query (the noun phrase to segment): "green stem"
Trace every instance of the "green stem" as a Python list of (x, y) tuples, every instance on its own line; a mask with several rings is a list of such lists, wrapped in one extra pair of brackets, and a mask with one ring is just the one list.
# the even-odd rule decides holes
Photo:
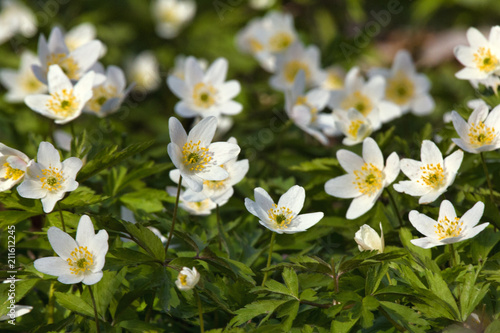
[(54, 305), (55, 299), (54, 295), (55, 287), (54, 289), (55, 282), (51, 282), (50, 288), (49, 291), (49, 296), (48, 309), (47, 311), (48, 315), (48, 319), (47, 323), (50, 324), (54, 323)]
[[(269, 268), (270, 266), (273, 250), (273, 246), (275, 241), (276, 233), (274, 232), (272, 232), (271, 240), (270, 241), (268, 257), (266, 268)], [(264, 286), (268, 276), (268, 271), (266, 271), (262, 282), (262, 286)]]
[(392, 281), (390, 277), (389, 272), (386, 272), (386, 276), (388, 280), (389, 285), (392, 285)]
[(203, 333), (204, 333), (204, 329), (203, 312), (202, 307), (201, 300), (198, 293), (196, 289), (194, 289), (194, 293), (197, 301), (198, 306), (198, 310), (200, 326), (200, 332)]
[(59, 211), (62, 227), (64, 232), (66, 232), (65, 224), (62, 211), (61, 207), (58, 201), (57, 206)]
[(229, 253), (227, 242), (224, 235), (222, 225), (220, 214), (220, 211), (219, 206), (217, 203), (216, 208), (217, 226), (218, 230), (219, 246), (219, 250), (222, 250), (222, 245), (224, 245), (226, 252)]
[(390, 188), (385, 188), (386, 192), (387, 192), (392, 205), (396, 215), (398, 219), (400, 228), (403, 227), (404, 224), (398, 208), (394, 198), (392, 194), (389, 189)]
[(458, 265), (460, 261), (457, 250), (455, 248), (453, 244), (449, 244), (450, 258), (450, 267), (454, 267)]
[(480, 154), (483, 167), (487, 182), (489, 190), (490, 199), (493, 204), (495, 204), (494, 198), (493, 195), (493, 188), (491, 182), (490, 177), (484, 155), (482, 151)]
[(170, 230), (166, 245), (165, 246), (165, 253), (169, 252), (168, 251), (169, 246), (174, 230), (177, 213), (180, 195), (182, 181), (182, 177), (180, 174), (179, 178), (178, 185), (177, 189), (176, 200), (173, 213), (171, 229)]
[(92, 289), (90, 285), (87, 286), (90, 294), (93, 305), (94, 311), (95, 321), (96, 325), (96, 329), (97, 333), (100, 333), (99, 319), (98, 316), (95, 299), (94, 296)]

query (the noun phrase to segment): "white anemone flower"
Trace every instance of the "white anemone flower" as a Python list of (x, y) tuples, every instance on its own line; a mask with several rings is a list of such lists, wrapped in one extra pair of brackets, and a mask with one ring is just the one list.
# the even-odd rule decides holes
[[(353, 108), (352, 108), (347, 111), (341, 110), (336, 110), (335, 115), (335, 124), (340, 132), (345, 135), (345, 137), (342, 142), (345, 145), (352, 146), (360, 143), (373, 132), (373, 128), (379, 128), (381, 125), (377, 122), (374, 126), (369, 119), (363, 116), (360, 112)], [(378, 113), (378, 109), (372, 111), (376, 115), (371, 118), (376, 121), (379, 119), (377, 115)]]
[(304, 71), (300, 70), (296, 76), (291, 90), (287, 91), (285, 95), (285, 106), (287, 114), (299, 128), (315, 138), (324, 145), (327, 145), (329, 141), (324, 133), (332, 133), (335, 129), (335, 123), (332, 115), (320, 112), (326, 107), (329, 97), (329, 92), (322, 89), (315, 89), (305, 92), (306, 81)]
[[(14, 305), (14, 308), (10, 309), (8, 313), (6, 315), (0, 316), (0, 321), (3, 321), (12, 320), (19, 317), (29, 313), (31, 312), (33, 308), (32, 306), (22, 305), (16, 305), (18, 304)], [(8, 283), (11, 281), (9, 280), (4, 280), (3, 283)]]
[(217, 127), (217, 119), (214, 117), (203, 118), (187, 135), (179, 120), (172, 116), (169, 120), (169, 129), (171, 141), (168, 145), (168, 153), (174, 165), (179, 171), (187, 185), (190, 189), (196, 192), (202, 191), (204, 180), (210, 180), (218, 181), (226, 179), (229, 175), (227, 171), (221, 166), (232, 159), (236, 158), (240, 151), (240, 147), (235, 144), (224, 142), (211, 143)]
[(346, 75), (345, 71), (342, 67), (338, 66), (331, 66), (325, 69), (326, 76), (324, 80), (321, 84), (321, 88), (330, 91), (343, 89), (345, 76)]
[(478, 202), (460, 218), (457, 217), (454, 207), (450, 201), (444, 200), (440, 206), (438, 222), (429, 217), (414, 210), (409, 213), (409, 219), (412, 225), (421, 233), (427, 237), (411, 240), (412, 244), (424, 248), (430, 248), (441, 245), (456, 243), (473, 237), (485, 229), (490, 223), (484, 223), (476, 227), (483, 214), (484, 206), (483, 202)]
[[(366, 83), (358, 67), (353, 67), (347, 74), (345, 80), (343, 89), (331, 91), (331, 97), (329, 105), (334, 111), (341, 109), (347, 112), (351, 107), (359, 111), (363, 116), (369, 119), (373, 127), (377, 124), (386, 123), (402, 115), (401, 109), (395, 104), (386, 100), (385, 99), (386, 81), (382, 76), (378, 75), (371, 77)], [(378, 130), (378, 127), (374, 127), (374, 130)], [(377, 109), (379, 112), (372, 112)]]
[(239, 94), (241, 88), (238, 81), (232, 80), (225, 82), (228, 66), (227, 60), (223, 58), (217, 58), (205, 72), (194, 57), (188, 57), (185, 62), (185, 76), (184, 80), (178, 78), (177, 76), (171, 75), (167, 78), (167, 83), (172, 92), (181, 99), (175, 106), (175, 112), (180, 116), (189, 118), (199, 116), (204, 118), (209, 116), (232, 115), (240, 113), (243, 105), (231, 100)]
[(2, 143), (0, 143), (0, 192), (8, 190), (23, 180), (29, 160), (29, 158), (23, 153), (15, 149), (8, 147)]
[[(209, 198), (205, 198), (200, 201), (190, 201), (185, 198), (184, 194), (186, 191), (181, 190), (179, 200), (179, 207), (186, 211), (188, 214), (198, 216), (206, 216), (210, 215), (212, 210), (216, 208), (217, 204)], [(166, 190), (169, 195), (176, 198), (177, 192), (177, 187), (167, 186)], [(178, 173), (171, 169), (170, 176), (171, 180), (178, 183)], [(183, 179), (182, 185), (187, 186)], [(226, 203), (227, 202), (221, 202), (220, 206)], [(176, 179), (172, 176), (177, 176), (177, 179)]]
[(26, 50), (21, 53), (19, 70), (5, 68), (0, 70), (0, 81), (8, 91), (5, 97), (6, 101), (11, 102), (23, 102), (25, 97), (29, 95), (45, 93), (47, 90), (47, 86), (38, 80), (34, 75), (31, 66), (39, 63), (38, 57), (29, 51)]
[(391, 69), (375, 69), (370, 72), (370, 76), (381, 75), (386, 78), (385, 98), (389, 101), (394, 103), (400, 107), (403, 113), (411, 112), (419, 116), (430, 114), (435, 109), (435, 103), (429, 92), (431, 85), (430, 81), (426, 75), (417, 73), (410, 54), (407, 50), (400, 50), (396, 55)]
[(179, 274), (177, 279), (175, 283), (179, 290), (183, 291), (187, 291), (193, 289), (199, 281), (200, 277), (200, 275), (194, 266), (192, 269), (191, 269), (187, 267), (183, 267), (183, 268)]
[(11, 38), (18, 33), (19, 33), (28, 38), (32, 37), (37, 31), (37, 22), (36, 17), (30, 9), (18, 1), (12, 0), (3, 0), (1, 4), (0, 17), (0, 44)]
[(471, 114), (467, 123), (456, 111), (452, 111), (452, 118), (453, 124), (460, 138), (453, 138), (452, 141), (462, 149), (470, 153), (476, 154), (487, 151), (492, 151), (498, 149), (500, 146), (499, 134), (500, 124), (500, 106), (496, 106), (491, 112), (488, 112), (488, 105), (479, 105)]
[(354, 240), (358, 245), (359, 251), (370, 251), (377, 250), (379, 254), (384, 252), (385, 244), (382, 226), (382, 223), (379, 223), (381, 233), (380, 237), (378, 234), (373, 228), (366, 224), (360, 227), (360, 228), (355, 234)]
[(48, 142), (41, 142), (37, 154), (37, 162), (31, 160), (27, 166), (24, 181), (17, 188), (19, 195), (26, 198), (37, 199), (41, 199), (43, 209), (45, 213), (50, 213), (53, 209), (57, 201), (61, 200), (66, 192), (74, 191), (79, 185), (75, 179), (78, 172), (82, 166), (82, 162), (79, 158), (71, 157), (65, 160), (61, 164), (59, 152)]
[(94, 85), (92, 89), (92, 98), (87, 103), (84, 108), (84, 112), (92, 113), (100, 117), (104, 117), (117, 111), (120, 107), (123, 101), (133, 87), (131, 84), (127, 89), (126, 84), (125, 76), (121, 68), (114, 66), (109, 66), (105, 72), (106, 79), (102, 84)]
[(49, 70), (48, 77), (48, 89), (49, 95), (44, 94), (30, 95), (25, 98), (25, 103), (34, 111), (44, 116), (55, 120), (55, 124), (65, 124), (79, 117), (83, 108), (87, 102), (92, 96), (92, 87), (95, 76), (93, 71), (86, 74), (73, 86), (69, 78), (64, 73), (62, 69), (57, 65), (52, 65)]
[[(183, 55), (179, 55), (175, 57), (174, 63), (174, 67), (170, 72), (169, 74), (177, 77), (182, 80), (184, 80), (186, 76), (185, 74), (187, 57)], [(208, 67), (208, 62), (206, 59), (200, 58), (195, 58), (199, 65), (202, 70), (205, 71)]]
[(467, 38), (470, 46), (457, 46), (454, 50), (455, 56), (459, 62), (463, 64), (466, 67), (455, 74), (456, 78), (467, 80), (480, 80), (485, 79), (494, 74), (498, 74), (500, 67), (500, 26), (494, 26), (491, 29), (488, 41), (480, 31), (472, 27), (467, 30)]
[(73, 284), (81, 282), (87, 285), (92, 285), (100, 281), (103, 276), (102, 269), (105, 263), (105, 257), (108, 250), (108, 235), (106, 230), (100, 230), (96, 235), (94, 232), (94, 227), (91, 220), (86, 214), (80, 218), (75, 239), (55, 226), (48, 229), (47, 235), (50, 243), (58, 257), (48, 257), (35, 260), (34, 265), (35, 269), (45, 274), (57, 276), (59, 282), (66, 284)]
[(144, 51), (128, 62), (126, 67), (127, 75), (132, 82), (135, 82), (134, 90), (145, 92), (150, 92), (156, 90), (161, 83), (158, 60), (152, 51)]
[(166, 39), (171, 39), (177, 36), (180, 32), (181, 28), (191, 21), (195, 14), (196, 8), (196, 2), (191, 0), (156, 0), (152, 6), (152, 13), (156, 22), (156, 31), (159, 36)]
[(394, 189), (399, 192), (405, 193), (414, 196), (420, 196), (419, 204), (427, 204), (435, 201), (442, 193), (446, 192), (447, 188), (452, 184), (460, 167), (464, 155), (462, 150), (458, 150), (448, 156), (444, 159), (438, 147), (432, 141), (424, 140), (421, 149), (421, 161), (417, 161), (412, 159), (401, 159), (400, 164), (401, 170), (410, 180), (400, 182), (393, 185)]
[(324, 217), (324, 212), (317, 212), (298, 215), (303, 207), (305, 199), (305, 191), (303, 187), (295, 185), (282, 195), (276, 205), (273, 200), (263, 188), (255, 188), (254, 192), (255, 202), (248, 198), (245, 198), (245, 206), (251, 214), (259, 218), (259, 223), (270, 230), (279, 234), (290, 234), (305, 231), (320, 221)]
[(388, 156), (384, 167), (384, 158), (382, 153), (376, 142), (371, 138), (366, 138), (363, 142), (362, 157), (343, 149), (337, 151), (337, 158), (340, 164), (348, 174), (331, 179), (325, 183), (325, 190), (327, 194), (340, 198), (354, 198), (347, 211), (346, 219), (354, 219), (364, 214), (368, 211), (375, 205), (376, 201), (382, 193), (384, 188), (388, 186), (395, 180), (399, 173), (400, 169), (398, 155), (394, 152)]
[(47, 83), (49, 68), (53, 65), (58, 65), (69, 79), (73, 81), (78, 81), (95, 65), (100, 54), (102, 46), (101, 42), (94, 40), (85, 44), (70, 52), (64, 40), (64, 36), (61, 30), (57, 27), (52, 29), (47, 43), (43, 34), (40, 36), (38, 44), (38, 56), (40, 61), (40, 65), (33, 65), (33, 71), (36, 77), (43, 83)]
[(320, 68), (320, 51), (316, 46), (312, 45), (306, 48), (298, 41), (292, 45), (283, 53), (278, 56), (276, 62), (276, 72), (270, 79), (270, 85), (275, 89), (281, 91), (285, 91), (292, 88), (296, 76), (301, 70), (305, 72), (306, 86), (319, 86), (324, 80), (326, 76), (325, 72)]
[[(189, 202), (201, 202), (208, 198), (216, 204), (221, 206), (227, 202), (232, 196), (234, 192), (233, 186), (241, 181), (245, 176), (249, 169), (249, 163), (247, 159), (237, 161), (237, 158), (233, 158), (220, 166), (227, 171), (228, 177), (222, 180), (205, 180), (203, 183), (203, 190), (200, 192), (195, 192), (189, 189), (183, 194), (183, 199)], [(178, 170), (172, 170), (170, 173), (170, 177), (174, 182), (178, 182), (179, 176), (180, 174)], [(237, 140), (232, 137), (226, 142), (233, 144), (237, 144)]]

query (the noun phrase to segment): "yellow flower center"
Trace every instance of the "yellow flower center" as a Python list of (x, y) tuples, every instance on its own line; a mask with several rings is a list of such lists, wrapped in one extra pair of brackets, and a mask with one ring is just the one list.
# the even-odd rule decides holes
[(376, 193), (381, 189), (383, 185), (383, 181), (385, 177), (383, 173), (375, 166), (371, 163), (365, 163), (360, 170), (353, 171), (356, 178), (353, 183), (363, 195), (372, 195)]
[(355, 120), (351, 121), (347, 132), (348, 132), (349, 135), (354, 138), (357, 138), (359, 133), (358, 133), (360, 128), (363, 123), (363, 121), (358, 119), (359, 120)]
[(412, 98), (414, 96), (415, 88), (414, 84), (403, 71), (398, 71), (394, 77), (390, 78), (387, 82), (386, 93), (387, 99), (399, 105), (403, 105), (409, 102)]
[(210, 163), (212, 159), (212, 155), (209, 150), (205, 147), (200, 147), (200, 140), (196, 143), (190, 142), (185, 143), (182, 149), (183, 157), (183, 163), (190, 171), (199, 172), (205, 169), (206, 166)]
[(435, 189), (442, 187), (445, 183), (445, 178), (444, 171), (440, 163), (436, 164), (438, 165), (430, 164), (420, 167), (422, 171), (421, 175), (421, 179), (417, 181), (419, 184), (429, 186)]
[(327, 77), (323, 84), (323, 87), (330, 90), (342, 89), (343, 87), (343, 81), (342, 77), (335, 72), (333, 71), (329, 71), (327, 75)]
[(435, 233), (440, 237), (437, 239), (441, 240), (447, 238), (460, 236), (462, 230), (463, 222), (460, 222), (460, 218), (456, 217), (450, 221), (447, 216), (443, 219), (438, 221), (438, 223), (434, 226), (436, 230), (435, 229)]
[(311, 119), (310, 123), (312, 123), (316, 122), (317, 119), (318, 109), (314, 107), (308, 102), (307, 97), (303, 96), (299, 96), (296, 101), (295, 105), (303, 105), (307, 107), (308, 108), (311, 115)]
[(194, 103), (197, 107), (204, 108), (208, 108), (214, 105), (216, 101), (215, 100), (215, 95), (217, 94), (217, 90), (212, 86), (202, 82), (198, 82), (194, 87), (193, 91), (193, 95), (192, 95)]
[(284, 69), (284, 76), (286, 81), (290, 83), (294, 81), (295, 77), (300, 70), (303, 70), (305, 74), (306, 81), (310, 80), (310, 75), (311, 75), (309, 67), (306, 63), (296, 60), (292, 60), (285, 64)]
[(121, 97), (117, 95), (117, 90), (115, 86), (109, 85), (106, 86), (103, 85), (93, 88), (93, 95), (92, 99), (88, 103), (88, 108), (97, 113), (99, 112), (106, 101), (112, 98), (117, 97)]
[(43, 175), (42, 177), (38, 176), (36, 177), (39, 178), (42, 183), (42, 188), (49, 190), (49, 192), (61, 190), (62, 184), (65, 180), (62, 173), (58, 168), (55, 168), (50, 166), (48, 169), (43, 169), (41, 170)]
[(275, 222), (275, 227), (282, 230), (283, 229), (287, 229), (290, 225), (291, 222), (294, 217), (294, 214), (289, 208), (285, 207), (279, 207), (278, 208), (276, 204), (273, 204), (272, 209), (271, 207), (268, 211), (268, 216), (271, 221)]
[(54, 93), (50, 95), (51, 97), (47, 103), (47, 107), (51, 110), (57, 115), (63, 118), (69, 117), (75, 113), (79, 107), (79, 103), (77, 102), (76, 98), (73, 94), (73, 89), (69, 90), (63, 89), (62, 91)]
[(496, 56), (492, 54), (490, 49), (488, 48), (480, 47), (476, 53), (474, 53), (474, 62), (475, 62), (478, 69), (482, 71), (489, 72), (495, 70), (498, 65), (498, 60)]
[(354, 93), (346, 97), (341, 104), (341, 109), (347, 110), (350, 108), (355, 108), (366, 117), (373, 109), (373, 105), (370, 99), (359, 91), (355, 91)]
[(28, 76), (28, 74), (22, 77), (21, 81), (21, 85), (24, 91), (29, 92), (37, 92), (44, 85), (33, 75), (31, 71)]
[(469, 137), (470, 144), (475, 147), (479, 147), (492, 144), (495, 138), (496, 134), (494, 127), (487, 127), (482, 121), (477, 124), (472, 123), (470, 127), (468, 135)]
[(272, 36), (269, 40), (269, 46), (271, 51), (274, 52), (280, 52), (284, 50), (290, 46), (294, 40), (294, 36), (287, 32), (278, 32)]
[(187, 275), (182, 274), (180, 273), (178, 277), (180, 282), (182, 286), (186, 286), (187, 284)]
[(163, 10), (160, 15), (161, 19), (162, 22), (167, 23), (177, 24), (178, 23), (181, 21), (179, 14), (178, 16), (178, 11), (174, 8), (169, 8), (164, 10)]
[(22, 170), (14, 168), (7, 162), (2, 165), (6, 168), (6, 172), (5, 179), (8, 179), (17, 180), (23, 176), (25, 172)]
[(93, 255), (87, 250), (87, 247), (80, 246), (76, 248), (71, 252), (71, 258), (66, 259), (70, 268), (71, 274), (77, 275), (81, 273), (86, 273), (84, 272), (89, 271), (94, 263), (93, 259)]
[(185, 205), (190, 208), (191, 208), (196, 211), (200, 211), (205, 210), (208, 208), (210, 201), (211, 200), (207, 198), (205, 200), (197, 202), (185, 202)]
[(249, 46), (250, 44), (250, 50), (253, 52), (251, 53), (256, 53), (263, 50), (263, 46), (257, 39), (253, 38), (249, 38), (248, 40)]
[(70, 80), (79, 80), (79, 72), (78, 74), (79, 69), (78, 65), (74, 60), (74, 59), (63, 53), (57, 54), (50, 54), (47, 58), (47, 69), (52, 65), (56, 64), (60, 66), (62, 70)]
[[(206, 180), (202, 183), (209, 189), (217, 191), (225, 188), (226, 186), (226, 182), (229, 178), (224, 179), (226, 180), (219, 180), (221, 181), (213, 180)], [(221, 165), (219, 166), (225, 169), (224, 165)]]

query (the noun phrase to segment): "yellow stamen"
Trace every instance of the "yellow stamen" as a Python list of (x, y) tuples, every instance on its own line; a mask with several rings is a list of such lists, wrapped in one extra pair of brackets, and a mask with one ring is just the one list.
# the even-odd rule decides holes
[(295, 77), (300, 70), (303, 70), (305, 75), (306, 81), (308, 81), (309, 80), (311, 75), (309, 67), (306, 63), (296, 60), (292, 60), (285, 64), (284, 69), (284, 76), (286, 81), (290, 83), (294, 81)]
[(492, 51), (488, 48), (480, 47), (476, 53), (474, 53), (474, 62), (475, 62), (478, 69), (485, 72), (490, 72), (496, 69), (499, 63), (497, 57), (490, 52)]
[(37, 178), (39, 178), (42, 183), (42, 188), (49, 190), (49, 192), (55, 191), (55, 192), (61, 189), (62, 188), (62, 184), (65, 180), (61, 171), (57, 168), (51, 166), (47, 169), (43, 169), (41, 170), (43, 175), (43, 177), (37, 176)]
[(358, 137), (359, 131), (360, 128), (363, 123), (363, 121), (359, 119), (357, 120), (355, 120), (351, 121), (347, 132), (349, 135), (355, 139)]
[(76, 99), (76, 98), (73, 94), (73, 90), (62, 89), (64, 90), (54, 93), (50, 95), (51, 97), (47, 103), (47, 107), (52, 110), (55, 114), (64, 118), (69, 117), (75, 113), (79, 106), (79, 104)]
[(482, 121), (477, 124), (472, 123), (468, 133), (470, 144), (474, 147), (479, 147), (492, 144), (496, 136), (496, 132), (494, 127), (487, 127)]
[(445, 178), (444, 171), (440, 163), (436, 164), (438, 165), (430, 164), (419, 168), (422, 170), (421, 179), (417, 181), (419, 184), (429, 186), (435, 189), (442, 187), (445, 183)]
[(200, 82), (194, 86), (192, 98), (194, 103), (197, 107), (204, 108), (208, 108), (212, 106), (216, 103), (215, 98), (217, 91), (214, 87), (208, 84)]
[(87, 104), (90, 109), (95, 112), (99, 112), (106, 101), (110, 99), (116, 97), (118, 98), (122, 96), (117, 95), (117, 90), (115, 86), (109, 85), (101, 85), (93, 89), (93, 96), (91, 100)]
[(408, 103), (414, 96), (415, 88), (414, 84), (403, 71), (399, 70), (392, 78), (388, 79), (387, 83), (386, 92), (387, 99), (399, 105), (404, 105)]
[(355, 91), (354, 93), (346, 97), (341, 104), (341, 108), (345, 110), (352, 108), (356, 109), (366, 117), (373, 109), (373, 105), (370, 99), (359, 91)]
[(274, 52), (280, 52), (284, 50), (290, 46), (294, 40), (294, 36), (287, 32), (279, 32), (275, 34), (269, 39), (269, 46), (271, 51)]
[(66, 260), (70, 268), (71, 274), (77, 275), (81, 273), (85, 273), (86, 271), (90, 271), (94, 263), (93, 259), (93, 255), (87, 250), (87, 247), (80, 246), (76, 248), (71, 253), (71, 257)]
[(248, 42), (250, 46), (250, 51), (251, 49), (252, 53), (258, 53), (258, 52), (263, 50), (263, 46), (257, 39), (253, 38), (248, 38)]
[(212, 160), (212, 154), (208, 149), (204, 147), (200, 147), (200, 140), (196, 143), (190, 142), (185, 143), (182, 149), (183, 157), (183, 163), (190, 171), (199, 172), (205, 169), (205, 168)]
[(307, 107), (311, 115), (311, 118), (310, 123), (315, 123), (317, 119), (318, 111), (318, 109), (311, 105), (308, 101), (306, 96), (299, 96), (296, 101), (295, 105), (303, 105)]
[(79, 69), (78, 64), (70, 57), (66, 54), (61, 53), (57, 54), (50, 54), (47, 58), (47, 69), (52, 65), (56, 64), (60, 66), (63, 71), (70, 80), (77, 80), (80, 78), (78, 73)]
[(353, 182), (361, 193), (365, 195), (372, 195), (378, 192), (383, 186), (383, 181), (386, 175), (375, 166), (371, 163), (365, 163), (360, 170), (353, 171), (356, 178), (354, 182)]
[(6, 168), (6, 172), (5, 179), (8, 179), (17, 180), (23, 176), (25, 172), (22, 170), (14, 168), (7, 162), (2, 165)]
[(271, 221), (275, 222), (275, 227), (282, 230), (283, 229), (287, 229), (290, 225), (293, 218), (295, 217), (294, 214), (289, 208), (285, 207), (279, 207), (275, 204), (273, 204), (272, 209), (271, 207), (268, 211), (268, 216)]
[(187, 275), (182, 274), (178, 274), (180, 275), (178, 276), (179, 280), (181, 283), (181, 285), (186, 286), (187, 284)]
[(439, 240), (452, 237), (456, 237), (460, 236), (462, 229), (463, 224), (458, 217), (456, 217), (450, 221), (447, 216), (443, 219), (438, 221), (437, 225), (434, 225), (435, 229), (435, 233), (439, 236)]

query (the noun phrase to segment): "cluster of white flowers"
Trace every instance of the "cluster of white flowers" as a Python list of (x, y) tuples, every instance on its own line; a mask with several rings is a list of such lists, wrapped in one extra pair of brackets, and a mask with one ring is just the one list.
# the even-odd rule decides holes
[(95, 28), (87, 22), (65, 33), (58, 27), (53, 28), (47, 40), (43, 34), (39, 37), (37, 57), (27, 50), (22, 55), (19, 70), (5, 69), (0, 70), (0, 80), (9, 91), (5, 99), (11, 102), (24, 102), (34, 111), (54, 120), (59, 124), (65, 124), (79, 117), (83, 111), (102, 117), (117, 111), (132, 87), (126, 88), (126, 83), (123, 71), (115, 66), (110, 66), (107, 70), (98, 62), (98, 58), (104, 55), (106, 49), (103, 43), (95, 39)]
[[(322, 70), (319, 50), (315, 45), (304, 46), (298, 38), (291, 15), (276, 12), (272, 12), (263, 17), (252, 21), (237, 35), (237, 45), (241, 51), (253, 55), (264, 69), (274, 74), (270, 79), (271, 87), (284, 92), (287, 99), (286, 112), (296, 125), (326, 146), (329, 142), (329, 137), (345, 135), (344, 144), (353, 145), (360, 143), (373, 132), (381, 128), (382, 124), (390, 121), (410, 111), (419, 116), (429, 114), (435, 107), (434, 101), (429, 93), (430, 82), (425, 75), (417, 73), (410, 55), (405, 49), (397, 53), (391, 69), (373, 68), (368, 74), (370, 80), (366, 81), (358, 67), (353, 68), (344, 76), (343, 70), (334, 66)], [(307, 95), (303, 95), (305, 87), (313, 88)], [(328, 105), (332, 112), (320, 112)], [(311, 98), (306, 96), (312, 93), (315, 98), (313, 103)], [(325, 94), (328, 98), (328, 104), (323, 103)]]
[[(247, 160), (236, 160), (240, 150), (235, 138), (231, 138), (226, 142), (211, 143), (217, 127), (217, 119), (212, 116), (203, 119), (191, 129), (188, 135), (179, 121), (175, 117), (170, 118), (169, 127), (171, 142), (168, 146), (168, 152), (171, 159), (177, 169), (171, 170), (170, 177), (177, 185), (182, 178), (182, 184), (187, 188), (181, 195), (182, 207), (189, 212), (196, 215), (208, 215), (211, 209), (225, 204), (232, 196), (234, 192), (233, 186), (242, 180), (248, 171), (249, 165)], [(171, 195), (176, 195), (175, 189), (166, 188)]]
[(10, 39), (19, 33), (28, 38), (33, 36), (37, 31), (37, 23), (36, 18), (33, 12), (17, 0), (2, 0), (0, 4), (0, 44), (1, 44)]

